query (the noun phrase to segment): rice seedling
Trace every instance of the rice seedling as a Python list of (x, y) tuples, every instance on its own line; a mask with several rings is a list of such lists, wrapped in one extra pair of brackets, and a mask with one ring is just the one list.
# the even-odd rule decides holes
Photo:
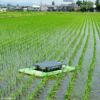
[[(59, 98), (59, 94), (57, 98), (56, 98), (58, 90), (60, 89), (63, 83), (66, 79), (68, 74), (69, 74), (70, 78), (66, 85), (69, 85), (63, 90), (67, 92), (63, 95), (62, 99), (76, 99), (80, 97), (79, 95), (75, 98), (72, 97), (72, 93), (74, 94), (73, 90), (76, 84), (76, 80), (77, 80), (80, 74), (82, 76), (81, 70), (83, 73), (84, 69), (82, 68), (86, 67), (88, 68), (87, 75), (87, 79), (85, 83), (84, 84), (85, 88), (82, 90), (85, 90), (83, 94), (82, 95), (82, 99), (87, 100), (91, 99), (90, 98), (90, 94), (92, 86), (93, 74), (95, 72), (94, 69), (98, 66), (94, 63), (96, 63), (97, 52), (97, 43), (99, 40), (97, 41), (97, 35), (100, 39), (100, 21), (100, 14), (98, 13), (70, 13), (54, 12), (56, 13), (48, 12), (8, 12), (4, 13), (0, 13), (0, 100), (9, 98), (17, 100), (44, 100), (44, 98), (40, 98), (43, 93), (41, 92), (46, 92), (45, 88), (47, 88), (49, 81), (50, 83), (53, 79), (55, 81), (52, 85), (50, 90), (45, 99), (51, 100)], [(74, 67), (74, 60), (77, 59), (75, 72), (65, 74), (61, 74), (57, 76), (43, 78), (43, 79), (35, 77), (28, 76), (23, 74), (22, 75), (17, 72), (21, 68), (33, 67), (34, 63), (42, 62), (46, 60), (55, 60), (63, 62), (65, 60), (67, 60), (69, 65), (73, 65)], [(83, 65), (84, 59), (86, 55), (86, 51), (89, 51), (89, 44), (92, 40), (93, 44), (93, 49), (91, 45), (91, 48), (93, 52), (90, 52), (91, 55), (88, 60), (88, 67), (85, 65)], [(95, 100), (97, 99), (94, 96)], [(77, 88), (79, 84), (78, 83)]]

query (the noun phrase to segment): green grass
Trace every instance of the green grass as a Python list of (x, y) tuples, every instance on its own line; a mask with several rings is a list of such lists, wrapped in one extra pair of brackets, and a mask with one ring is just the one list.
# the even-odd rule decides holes
[[(73, 89), (77, 83), (76, 79), (77, 80), (79, 76), (79, 73), (84, 72), (84, 67), (86, 67), (87, 66), (83, 65), (84, 59), (88, 50), (89, 45), (89, 41), (92, 41), (93, 49), (91, 53), (90, 51), (91, 56), (90, 61), (87, 65), (88, 65), (87, 78), (85, 85), (85, 87), (82, 86), (84, 91), (82, 99), (86, 100), (90, 100), (91, 96), (90, 95), (92, 87), (93, 75), (94, 71), (97, 66), (96, 65), (96, 57), (100, 56), (96, 53), (97, 47), (97, 38), (98, 36), (100, 40), (100, 14), (98, 13), (65, 13), (61, 12), (57, 13), (49, 12), (51, 13), (45, 12), (11, 12), (7, 12), (5, 13), (0, 13), (0, 99), (11, 98), (15, 99), (16, 100), (24, 100), (25, 98), (29, 100), (35, 99), (42, 100), (46, 99), (51, 100), (56, 100), (56, 97), (59, 90), (61, 88), (64, 81), (68, 74), (70, 78), (66, 85), (67, 87), (63, 90), (65, 91), (62, 97), (59, 96), (59, 98), (73, 100), (73, 98), (76, 100), (80, 100), (79, 97), (81, 96), (74, 97), (71, 95), (75, 93), (74, 92)], [(70, 66), (76, 64), (76, 71), (71, 73), (70, 74), (68, 73), (63, 75), (62, 74), (57, 76), (44, 78), (42, 79), (25, 75), (17, 73), (20, 68), (28, 67), (32, 67), (33, 64), (39, 62), (45, 61), (46, 60), (53, 60), (62, 61), (66, 60)], [(48, 82), (50, 82), (51, 81), (55, 81), (50, 90), (47, 94), (45, 88), (48, 86)], [(41, 99), (40, 97), (44, 94), (45, 92), (47, 96), (47, 97)], [(75, 59), (78, 62), (75, 64)], [(89, 38), (93, 36), (92, 40)], [(31, 87), (36, 86), (33, 88)]]

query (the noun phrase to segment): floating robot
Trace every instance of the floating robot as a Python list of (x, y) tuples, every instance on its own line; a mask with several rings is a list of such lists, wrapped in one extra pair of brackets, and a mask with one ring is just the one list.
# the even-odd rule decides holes
[(69, 66), (64, 62), (64, 63), (59, 62), (55, 61), (46, 61), (42, 63), (36, 63), (33, 67), (29, 68), (24, 68), (19, 70), (20, 73), (26, 73), (24, 74), (34, 75), (40, 77), (42, 77), (54, 75), (62, 73), (74, 71), (75, 69), (75, 67)]

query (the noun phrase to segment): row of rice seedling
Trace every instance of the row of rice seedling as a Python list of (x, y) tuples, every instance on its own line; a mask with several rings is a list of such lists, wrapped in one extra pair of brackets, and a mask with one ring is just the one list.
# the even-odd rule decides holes
[[(74, 72), (70, 81), (66, 94), (66, 99), (71, 99), (71, 96), (73, 89), (75, 85), (75, 83), (79, 70), (79, 69), (83, 68), (81, 66), (82, 66), (83, 58), (84, 58), (84, 54), (85, 54), (88, 43), (90, 34), (88, 34), (86, 41), (84, 45), (83, 50), (80, 57), (78, 62), (78, 66), (76, 67), (76, 71)], [(85, 32), (86, 28), (85, 26), (84, 33), (85, 35), (86, 33)], [(79, 43), (83, 43), (81, 41), (81, 40), (84, 41), (81, 39)], [(71, 64), (73, 63), (72, 61)], [(78, 49), (77, 47), (76, 49)], [(80, 44), (80, 45), (81, 45), (82, 44)], [(76, 52), (76, 51), (75, 50), (75, 52)], [(80, 65), (80, 64), (81, 64), (82, 65)]]
[[(70, 43), (68, 41), (69, 44), (65, 51), (64, 51), (65, 52), (64, 55), (63, 55), (64, 57), (63, 57), (65, 60), (66, 56), (68, 56), (68, 53), (70, 53), (70, 51), (68, 51), (69, 48), (73, 48), (75, 46), (76, 47), (77, 43), (78, 42), (77, 39), (78, 39), (82, 37), (82, 34), (81, 35), (79, 33), (81, 33), (80, 31), (81, 31), (84, 25), (83, 25), (84, 23), (82, 25), (80, 25), (80, 28), (78, 28), (79, 30), (76, 30), (74, 34), (77, 33), (76, 36), (73, 36), (75, 38), (71, 39)], [(57, 83), (54, 86), (52, 90), (48, 96), (50, 97), (47, 97), (52, 100), (52, 96), (54, 99), (56, 99), (57, 90), (61, 87), (62, 84), (59, 84), (59, 83), (62, 83), (64, 79), (62, 78), (62, 79), (59, 79), (59, 82), (57, 81)], [(53, 93), (53, 90), (54, 90), (54, 93)], [(69, 41), (70, 39), (68, 39)], [(75, 44), (73, 45), (73, 43)], [(57, 88), (56, 86), (58, 86)], [(56, 89), (56, 92), (55, 89)], [(62, 81), (60, 82), (60, 81)], [(75, 40), (76, 40), (76, 41)], [(66, 53), (67, 52), (67, 53)], [(65, 77), (66, 78), (66, 77)], [(68, 83), (68, 82), (67, 82)], [(59, 85), (58, 85), (59, 84)], [(49, 96), (50, 95), (50, 96)]]
[[(38, 89), (40, 90), (37, 92), (36, 92), (38, 95), (38, 92), (42, 90), (42, 87)], [(52, 57), (51, 55), (50, 58), (56, 58), (54, 56)], [(62, 39), (62, 36), (60, 41), (62, 41), (63, 37)], [(44, 83), (40, 84), (43, 85), (43, 84)], [(58, 46), (57, 48), (59, 49)], [(59, 47), (60, 47), (60, 46), (59, 45)], [(37, 87), (38, 87), (38, 86), (37, 85)], [(39, 87), (40, 87), (40, 86), (39, 85)], [(37, 91), (37, 88), (36, 89)], [(34, 94), (34, 93), (33, 92), (33, 94)], [(36, 95), (37, 94), (35, 94), (35, 95)], [(32, 97), (33, 99), (33, 96)]]
[[(22, 37), (19, 41), (18, 39), (18, 43), (21, 39), (22, 41)], [(45, 39), (44, 38), (44, 40), (45, 40)], [(35, 39), (35, 41), (36, 41), (36, 40)], [(25, 42), (24, 41), (24, 43), (25, 43)], [(20, 43), (20, 45), (21, 45), (21, 44)]]
[[(68, 53), (70, 49), (69, 48), (70, 48), (70, 45), (72, 45), (73, 46), (73, 43), (72, 42), (78, 37), (79, 34), (78, 32), (79, 30), (78, 30), (79, 28), (77, 27), (77, 29), (74, 29), (73, 33), (70, 35), (70, 37), (65, 41), (66, 42), (66, 46), (69, 46), (67, 47), (66, 53), (64, 53), (64, 56), (66, 56), (66, 54), (68, 54)], [(72, 37), (75, 37), (72, 39)], [(80, 25), (82, 27), (82, 25)], [(78, 25), (77, 25), (78, 26)], [(76, 34), (76, 35), (75, 34)], [(68, 44), (67, 44), (68, 43)]]
[[(23, 47), (24, 44), (28, 42), (27, 41), (31, 42), (29, 40), (31, 39), (35, 41), (36, 41), (37, 37), (38, 39), (38, 34), (35, 33), (32, 37), (32, 33), (31, 35), (26, 35), (18, 39), (14, 39), (13, 41), (11, 40), (8, 41), (7, 39), (7, 42), (2, 41), (1, 43), (2, 49), (5, 48), (8, 49), (8, 46), (10, 48), (13, 48), (11, 47), (17, 45), (18, 47), (18, 45)], [(40, 36), (39, 37), (42, 35), (40, 34), (39, 33)], [(35, 37), (35, 38), (34, 39), (34, 37)], [(7, 47), (7, 48), (6, 48), (6, 47)]]
[(29, 97), (29, 100), (35, 99), (36, 100), (37, 99), (38, 100), (38, 96), (40, 92), (41, 94), (42, 90), (48, 82), (48, 78), (43, 78), (45, 79), (42, 79), (38, 86), (37, 86), (33, 92)]
[[(49, 94), (48, 95), (47, 99), (51, 99), (51, 100), (56, 98), (55, 96), (56, 96), (57, 91), (59, 89), (64, 79), (63, 79), (64, 77), (60, 78), (54, 85), (52, 88)], [(67, 51), (68, 47), (65, 49), (65, 51), (64, 50), (65, 54), (66, 54), (66, 51)], [(69, 45), (69, 48), (70, 46), (73, 45), (73, 42), (71, 42), (71, 44)], [(75, 36), (72, 37), (77, 38), (77, 34), (76, 34), (76, 37)], [(82, 26), (79, 28), (81, 30)], [(66, 55), (63, 55), (64, 57), (66, 57)], [(80, 37), (80, 35), (78, 35)], [(76, 32), (75, 33), (76, 33)], [(78, 33), (78, 32), (77, 32)], [(75, 42), (76, 43), (76, 42)], [(67, 43), (66, 43), (67, 44)]]
[[(39, 29), (40, 31), (40, 26)], [(42, 26), (42, 28), (43, 28), (43, 27)], [(50, 30), (50, 29), (49, 28), (49, 30)]]
[[(84, 31), (79, 41), (80, 44), (77, 44), (74, 49), (75, 50), (71, 56), (70, 55), (69, 65), (72, 65), (73, 61), (73, 60), (75, 57), (77, 53), (77, 51), (80, 47), (81, 46), (80, 43), (81, 45), (85, 36), (85, 34), (86, 24), (84, 28), (82, 25), (82, 28), (80, 30), (79, 35), (81, 32), (83, 27), (83, 29)], [(74, 42), (77, 41), (78, 38), (76, 38), (73, 42), (72, 44), (76, 43)]]
[[(28, 79), (25, 78), (23, 74), (20, 78), (20, 74), (18, 77), (18, 69), (25, 67), (31, 67), (34, 63), (39, 62), (41, 62), (45, 60), (58, 60), (63, 61), (64, 59), (68, 59), (71, 65), (72, 65), (77, 53), (80, 50), (77, 50), (81, 47), (78, 43), (83, 44), (82, 40), (83, 41), (85, 41), (85, 33), (86, 27), (83, 27), (84, 25), (82, 24), (84, 20), (84, 19), (88, 21), (89, 19), (89, 14), (85, 15), (86, 14), (78, 14), (78, 16), (70, 14), (63, 14), (58, 16), (58, 14), (45, 13), (41, 13), (34, 16), (34, 14), (30, 13), (24, 13), (24, 16), (21, 12), (18, 16), (18, 13), (11, 14), (7, 13), (8, 18), (6, 20), (5, 18), (5, 14), (3, 20), (0, 19), (2, 25), (0, 24), (1, 29), (0, 30), (1, 35), (0, 40), (0, 77), (2, 76), (0, 85), (1, 89), (0, 94), (1, 92), (0, 97), (5, 98), (3, 97), (8, 97), (12, 96), (14, 99), (23, 100), (40, 99), (40, 96), (44, 94), (41, 92), (46, 92), (45, 88), (47, 88), (49, 81), (50, 83), (51, 79), (47, 78), (41, 79), (43, 80), (36, 78), (31, 79), (27, 75)], [(56, 76), (51, 80), (53, 80), (55, 81), (52, 86), (48, 93), (46, 93), (47, 97), (47, 99), (56, 99), (56, 96), (57, 92), (61, 86), (65, 79), (64, 77)], [(75, 75), (74, 79), (72, 81), (73, 86), (71, 85), (67, 87), (72, 86), (72, 87), (71, 91), (72, 91), (75, 85), (75, 84), (78, 74), (82, 69), (83, 68), (82, 63), (84, 59), (85, 53), (87, 49), (89, 38), (91, 34), (88, 34), (86, 40), (83, 50), (78, 62), (79, 66), (77, 66), (77, 71), (74, 72), (76, 73), (70, 74), (70, 79), (72, 79), (71, 76)], [(95, 23), (95, 26), (91, 25), (97, 29), (99, 34), (99, 24)], [(8, 33), (6, 38), (4, 38), (4, 33)], [(83, 28), (84, 32), (84, 33), (79, 34), (82, 29)], [(8, 16), (13, 16), (16, 17), (12, 19)], [(8, 22), (8, 27), (6, 26), (6, 22)], [(12, 32), (13, 32), (12, 36), (10, 39), (11, 33)], [(39, 21), (33, 21), (33, 19), (37, 20)], [(68, 84), (70, 84), (70, 80), (69, 79)], [(25, 25), (27, 25), (27, 26), (24, 30)], [(98, 17), (94, 16), (92, 17), (96, 18)], [(97, 19), (93, 20), (97, 22)], [(84, 22), (84, 24), (89, 24), (85, 22)], [(5, 31), (3, 30), (8, 30), (9, 32)], [(69, 99), (71, 96), (73, 95), (69, 95)], [(11, 31), (11, 26), (13, 27)], [(17, 28), (20, 26), (22, 28)], [(60, 79), (57, 81), (58, 77)], [(12, 26), (16, 25), (16, 27)], [(76, 21), (79, 20), (79, 22)]]
[(55, 58), (54, 56), (53, 58)]
[(95, 24), (96, 29), (98, 33), (99, 39), (100, 37), (100, 32), (97, 22), (94, 22)]
[[(63, 45), (65, 46), (67, 43), (65, 41)], [(59, 83), (62, 83), (60, 81), (63, 79), (59, 79)], [(54, 84), (53, 88), (54, 86), (55, 88), (55, 85), (59, 86), (57, 85), (58, 83), (57, 81), (57, 84)], [(59, 57), (59, 61), (61, 59), (60, 55)], [(67, 47), (67, 45), (64, 51), (65, 52)], [(62, 57), (63, 52), (61, 55)], [(62, 50), (64, 49), (63, 47)], [(58, 88), (57, 86), (56, 89)], [(52, 91), (51, 93), (53, 94)], [(63, 56), (65, 56), (64, 54)], [(54, 56), (53, 58), (55, 58)], [(57, 57), (57, 59), (58, 59), (58, 58)], [(55, 90), (55, 92), (56, 92), (56, 91)]]
[[(54, 57), (56, 55), (54, 55), (49, 57), (52, 58), (56, 58)], [(62, 36), (60, 41), (62, 41), (63, 37), (62, 39)], [(40, 89), (39, 87), (40, 92), (42, 89), (43, 88)], [(58, 50), (60, 47), (59, 45), (59, 48), (57, 47)], [(65, 36), (65, 38), (66, 38), (66, 37)], [(64, 48), (63, 47), (63, 49), (64, 49)], [(61, 55), (62, 55), (62, 54), (61, 53)], [(60, 59), (60, 56), (59, 57)], [(57, 59), (58, 59), (58, 58), (57, 57)]]
[(33, 78), (29, 77), (31, 78), (25, 81), (27, 82), (23, 82), (24, 84), (25, 85), (21, 84), (23, 85), (20, 84), (19, 90), (18, 88), (17, 91), (11, 94), (10, 95), (11, 98), (14, 99), (19, 100), (21, 96), (24, 96), (25, 92), (26, 92), (28, 87), (29, 87), (32, 82), (35, 83), (33, 82), (34, 78), (32, 77)]
[[(1, 81), (1, 85), (0, 83), (1, 87), (1, 91), (2, 89), (1, 93), (1, 97), (5, 97), (10, 94), (10, 92), (14, 89), (16, 88), (11, 88), (16, 85), (17, 86), (16, 80), (15, 82), (12, 78), (13, 77), (9, 77), (9, 80), (5, 79), (5, 82)], [(22, 74), (18, 80), (17, 78), (17, 81), (20, 85), (21, 83), (23, 75), (22, 77)], [(11, 79), (12, 79), (12, 80), (11, 81)]]
[[(47, 60), (50, 60), (50, 58), (52, 58), (51, 56), (52, 55), (52, 56), (54, 56), (54, 55), (57, 56), (57, 54), (56, 53), (59, 53), (54, 51), (58, 51), (58, 50), (60, 51), (59, 49), (62, 49), (60, 48), (60, 45), (57, 45), (62, 43), (64, 43), (62, 42), (64, 38), (66, 38), (66, 36), (65, 36), (66, 34), (69, 34), (69, 31), (67, 30), (68, 32), (65, 31), (56, 35), (56, 37), (54, 38), (54, 41), (51, 41), (51, 43), (50, 44), (52, 43), (53, 45), (50, 46), (50, 45), (48, 45), (49, 46), (49, 49), (48, 50), (46, 50), (46, 52), (44, 52), (44, 55), (46, 55), (46, 57), (45, 57)], [(64, 34), (64, 36), (60, 38), (60, 35)], [(49, 57), (48, 54), (50, 54), (51, 53), (51, 55)], [(42, 55), (40, 59), (42, 59), (43, 56)], [(59, 40), (58, 40), (59, 37)], [(55, 58), (55, 57), (52, 57)], [(65, 33), (67, 33), (65, 34)], [(54, 48), (52, 49), (52, 48)], [(59, 48), (58, 48), (59, 47)]]
[(46, 99), (49, 100), (55, 100), (57, 98), (55, 97), (57, 90), (58, 92), (58, 89), (61, 85), (63, 81), (65, 78), (66, 74), (61, 74), (59, 75), (58, 75), (56, 79), (57, 81), (53, 86), (51, 89), (51, 90)]
[[(61, 42), (62, 38), (59, 38), (60, 37), (58, 36), (62, 34), (60, 33), (56, 35), (56, 38), (53, 38), (55, 39), (51, 41), (50, 46), (48, 43), (46, 47), (50, 49), (44, 49), (43, 55), (40, 56), (42, 57), (38, 58), (44, 60), (47, 58), (48, 59), (49, 58), (48, 53), (50, 54), (53, 47), (53, 49), (55, 51), (54, 49), (59, 48), (57, 47), (55, 48), (55, 44), (56, 45)], [(45, 59), (43, 59), (43, 57), (45, 54)], [(62, 32), (63, 35), (66, 31), (63, 31), (65, 32)], [(52, 54), (54, 53), (53, 51)], [(58, 37), (59, 39), (58, 41)]]
[[(85, 52), (82, 54), (80, 52), (79, 61), (77, 61), (78, 67), (79, 72), (78, 70), (77, 73), (77, 78), (75, 80), (75, 84), (73, 88), (72, 94), (71, 95), (71, 99), (75, 98), (78, 99), (82, 99), (85, 89), (85, 85), (86, 83), (87, 77), (89, 66), (92, 56), (93, 49), (92, 51), (93, 47), (93, 37), (92, 33), (91, 26), (89, 19), (88, 18), (88, 22), (86, 30), (86, 34), (88, 34), (89, 34), (88, 44), (86, 40), (87, 36), (87, 35), (86, 36), (84, 40), (84, 44), (83, 42), (84, 46), (86, 42), (87, 44), (87, 46), (86, 47), (82, 47), (82, 48), (81, 52)], [(84, 56), (81, 56), (82, 55)]]
[(92, 79), (93, 74), (95, 66), (96, 58), (96, 39), (94, 27), (93, 19), (91, 20), (92, 22), (93, 31), (94, 43), (94, 47), (92, 60), (90, 64), (90, 69), (88, 71), (88, 77), (86, 85), (85, 93), (83, 98), (84, 100), (88, 100), (90, 96), (91, 91)]
[(6, 92), (5, 91), (5, 93), (6, 93)]
[(99, 31), (100, 25), (100, 19), (97, 13), (96, 16), (94, 14), (92, 17), (94, 21), (95, 25), (94, 27), (96, 27), (97, 33), (98, 35), (100, 40), (100, 29)]
[[(83, 36), (84, 39), (86, 34), (86, 41), (82, 50), (82, 52), (78, 62), (77, 65), (77, 70), (81, 70), (82, 68), (81, 69), (82, 65), (82, 62), (84, 58), (84, 56), (86, 52), (87, 48), (90, 35), (90, 30), (88, 29), (88, 35), (86, 32), (87, 27), (88, 27), (87, 24), (85, 24)], [(74, 49), (77, 50), (74, 52), (73, 55), (75, 54), (76, 56), (76, 52), (80, 47), (80, 45), (76, 45), (78, 46), (76, 47), (77, 49)], [(84, 42), (83, 41), (83, 39), (80, 39), (80, 43)], [(70, 58), (74, 60), (76, 58), (72, 57)], [(73, 64), (72, 60), (71, 62), (70, 60), (69, 63)], [(78, 69), (79, 66), (81, 68)]]
[(33, 83), (32, 82), (32, 84), (33, 84)]
[[(12, 32), (12, 30), (15, 31), (16, 28), (17, 28), (18, 25), (22, 27), (24, 27), (24, 26), (29, 24), (29, 26), (27, 26), (27, 28), (25, 29), (25, 28), (22, 29), (21, 31), (21, 34), (23, 36), (22, 33), (24, 33), (23, 31), (27, 29), (31, 29), (29, 32), (27, 32), (28, 35), (31, 34), (34, 32), (35, 33), (35, 32), (37, 33), (36, 30), (42, 30), (40, 32), (43, 32), (44, 31), (46, 32), (48, 30), (48, 26), (45, 26), (46, 27), (45, 30), (44, 30), (44, 26), (41, 26), (41, 22), (40, 23), (38, 23), (36, 21), (32, 21), (31, 24), (28, 23), (26, 23), (28, 18), (24, 18), (22, 19), (22, 17), (21, 18), (19, 18), (20, 22), (16, 22), (18, 20), (18, 18), (12, 19), (9, 18), (9, 20), (7, 18), (5, 22), (5, 19), (3, 19), (4, 21), (3, 23), (4, 25), (1, 25), (1, 28), (2, 30), (6, 28), (6, 29), (9, 29), (9, 33), (11, 31)], [(51, 28), (53, 30), (55, 29), (53, 27), (55, 24), (54, 24), (51, 26), (51, 22), (49, 26), (49, 31)], [(12, 26), (14, 29), (11, 30), (11, 26), (10, 26), (11, 24), (9, 22), (11, 22), (12, 23), (12, 25), (14, 24), (15, 25), (16, 24), (16, 27)], [(8, 27), (7, 26), (4, 26), (6, 22), (6, 21), (8, 22)], [(26, 21), (24, 21), (23, 26), (22, 26), (22, 23), (21, 22), (23, 22), (23, 19), (26, 19)], [(33, 22), (36, 22), (36, 24), (32, 26), (30, 25), (33, 24)], [(20, 33), (19, 31), (20, 31), (20, 28), (18, 27), (18, 29), (16, 31), (18, 31), (19, 32), (18, 34)], [(9, 40), (12, 40), (12, 39), (14, 40), (14, 38), (11, 39), (11, 36)], [(15, 40), (16, 38), (20, 36), (20, 37), (22, 37), (19, 35), (19, 36), (15, 37)], [(33, 18), (30, 18), (30, 20), (29, 21), (32, 20)], [(41, 26), (41, 27), (37, 27), (37, 25)], [(33, 29), (31, 29), (31, 27), (33, 27)], [(38, 17), (37, 18), (35, 17), (36, 19), (38, 19)], [(6, 30), (5, 30), (5, 33), (6, 33)], [(14, 35), (17, 35), (14, 33)], [(9, 34), (6, 34), (6, 35), (9, 35)], [(46, 17), (45, 15), (44, 17)], [(44, 24), (42, 23), (42, 25)], [(29, 26), (31, 26), (30, 28)], [(2, 40), (1, 38), (0, 40)], [(58, 26), (55, 26), (58, 27)], [(33, 30), (33, 29), (35, 29)], [(34, 31), (32, 32), (32, 31)], [(26, 34), (26, 32), (25, 33)], [(12, 22), (13, 22), (13, 23)], [(45, 23), (44, 23), (45, 24)], [(20, 24), (20, 25), (19, 24)], [(32, 30), (32, 31), (31, 30)], [(2, 32), (2, 31), (1, 31)], [(16, 32), (17, 33), (17, 32)], [(3, 33), (4, 34), (4, 33)], [(1, 36), (2, 37), (2, 36)], [(7, 37), (7, 36), (6, 36)]]
[(92, 83), (91, 88), (91, 93), (89, 99), (95, 99), (99, 100), (100, 98), (100, 96), (98, 94), (100, 93), (99, 89), (100, 91), (100, 84), (99, 86), (100, 80), (99, 81), (100, 78), (100, 72), (99, 74), (100, 69), (99, 65), (100, 65), (99, 59), (100, 55), (100, 44), (99, 46), (100, 41), (97, 30), (96, 31), (96, 27), (95, 23), (96, 25), (95, 21), (96, 23), (95, 18), (93, 18), (94, 26), (95, 33), (96, 37), (96, 61), (94, 70), (92, 80), (92, 81), (91, 85)]
[[(79, 35), (81, 35), (80, 32), (83, 27), (83, 25), (81, 25), (81, 29), (79, 31), (75, 30), (77, 31), (77, 36), (71, 41), (72, 45), (71, 47), (69, 46), (67, 51), (66, 54), (67, 52), (67, 56), (69, 59), (71, 55), (68, 53), (71, 49), (72, 52), (74, 49), (75, 48), (74, 44), (75, 45), (76, 40), (78, 44), (78, 39), (79, 41), (78, 36)], [(73, 45), (74, 46), (74, 47), (73, 49)]]
[[(70, 28), (69, 31), (67, 30), (68, 31), (63, 34), (67, 34), (67, 33), (72, 35), (70, 36), (70, 35), (62, 37), (62, 32), (59, 36), (58, 34), (58, 38), (56, 35), (57, 39), (60, 37), (61, 35), (61, 39), (59, 43), (58, 40), (56, 41), (55, 39), (54, 47), (51, 47), (51, 49), (54, 48), (55, 50), (53, 51), (57, 51), (59, 50), (59, 51), (59, 52), (53, 52), (52, 55), (53, 57), (55, 55), (54, 59), (55, 58), (57, 54), (54, 53), (59, 53), (61, 50), (60, 51), (59, 49), (62, 49), (63, 51), (63, 49), (59, 47), (61, 46), (58, 44), (64, 43), (65, 45), (66, 42), (66, 48), (67, 46), (68, 41), (67, 43), (66, 41), (72, 36), (73, 33), (74, 35), (74, 31), (73, 31), (70, 33)], [(50, 57), (46, 58), (49, 59), (49, 58)], [(75, 28), (74, 26), (73, 28)], [(58, 49), (58, 47), (60, 48)], [(74, 29), (71, 29), (72, 30)], [(66, 37), (67, 37), (67, 38), (66, 39)]]
[[(68, 38), (67, 36), (67, 38), (64, 42), (65, 45), (68, 49), (68, 47), (72, 41), (71, 40), (73, 36), (74, 34), (75, 36), (76, 30), (76, 28)], [(56, 51), (55, 53), (55, 57), (54, 58), (58, 55), (60, 55), (58, 54), (62, 51), (56, 48), (57, 53)], [(59, 46), (59, 48), (61, 48), (63, 52), (65, 52), (63, 51), (67, 49), (65, 49), (60, 47), (60, 45), (59, 44), (55, 46)], [(51, 55), (54, 56), (54, 54)], [(62, 60), (64, 60), (63, 58)], [(77, 28), (78, 28), (78, 27), (77, 26)], [(65, 36), (65, 38), (66, 38), (66, 37)], [(74, 38), (75, 38), (76, 37), (74, 37)]]

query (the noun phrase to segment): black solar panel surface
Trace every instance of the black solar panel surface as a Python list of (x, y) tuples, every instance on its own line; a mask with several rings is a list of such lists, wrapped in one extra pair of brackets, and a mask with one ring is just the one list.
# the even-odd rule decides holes
[(41, 67), (39, 68), (45, 69), (46, 67), (53, 68), (56, 66), (59, 66), (63, 64), (61, 62), (53, 61), (46, 61), (42, 63), (38, 63), (34, 65), (37, 66)]

